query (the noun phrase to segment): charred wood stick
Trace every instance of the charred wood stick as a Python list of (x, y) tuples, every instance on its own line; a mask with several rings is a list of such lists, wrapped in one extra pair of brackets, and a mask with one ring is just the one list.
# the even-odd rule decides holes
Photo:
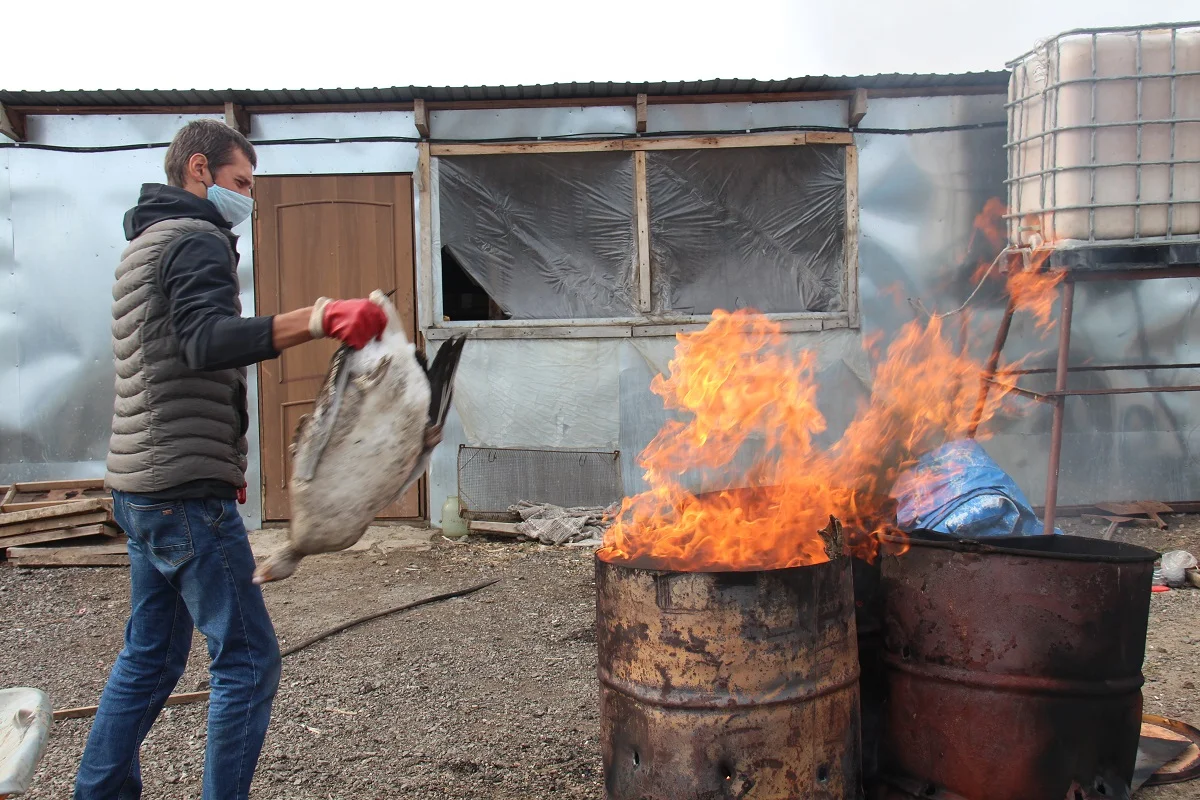
[[(324, 639), (363, 623), (391, 614), (429, 604), (475, 593), (500, 581), (499, 577), (486, 582), (462, 589), (432, 596), (359, 617), (320, 633), (282, 651), (281, 658), (291, 655)], [(99, 706), (86, 706), (53, 711), (53, 720), (85, 718), (94, 716)], [(208, 700), (211, 691), (205, 691), (169, 695), (166, 706), (189, 704)]]

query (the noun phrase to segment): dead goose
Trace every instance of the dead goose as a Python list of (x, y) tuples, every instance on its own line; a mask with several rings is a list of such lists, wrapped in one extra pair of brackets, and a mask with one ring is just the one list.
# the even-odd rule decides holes
[(389, 321), (380, 339), (371, 341), (358, 351), (344, 345), (336, 351), (312, 414), (300, 420), (291, 448), (293, 469), (289, 484), (291, 519), (287, 544), (258, 567), (253, 580), (258, 584), (290, 577), (304, 556), (343, 550), (357, 542), (381, 510), (399, 499), (426, 470), (434, 447), (441, 441), (442, 428), (451, 402), (453, 382), (465, 340), (462, 334), (445, 341), (430, 366), (406, 337), (400, 317), (388, 297), (376, 290), (369, 297), (384, 310)]

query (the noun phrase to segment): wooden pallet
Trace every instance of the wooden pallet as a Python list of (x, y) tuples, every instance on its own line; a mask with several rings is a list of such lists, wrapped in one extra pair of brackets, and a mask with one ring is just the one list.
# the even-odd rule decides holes
[(107, 499), (111, 503), (110, 493), (105, 489), (103, 479), (85, 479), (83, 480), (53, 481), (16, 483), (9, 485), (0, 485), (0, 513), (8, 513), (58, 505), (64, 502), (91, 499)]
[[(112, 515), (112, 500), (107, 497), (83, 497), (50, 503), (32, 503), (21, 509), (0, 513), (0, 553), (14, 566), (95, 566), (128, 564), (124, 541), (115, 542), (117, 537), (124, 538)], [(34, 484), (35, 490), (46, 494), (62, 491), (62, 481), (56, 485)], [(18, 484), (6, 491), (7, 496), (17, 495), (23, 487), (28, 493), (30, 484)], [(98, 552), (95, 547), (106, 548), (120, 547), (120, 552)], [(79, 490), (78, 482), (72, 482), (71, 491)]]

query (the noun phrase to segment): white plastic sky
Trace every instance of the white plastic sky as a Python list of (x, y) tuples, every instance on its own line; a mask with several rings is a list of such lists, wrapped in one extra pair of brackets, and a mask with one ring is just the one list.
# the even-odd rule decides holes
[(269, 2), (263, 0), (205, 1), (46, 0), (6, 3), (0, 13), (0, 89), (68, 89), (305, 88), (527, 84), (578, 81), (696, 80), (714, 78), (774, 79), (818, 74), (851, 75), (897, 72), (946, 73), (1003, 69), (1004, 63), (1030, 49), (1038, 39), (1078, 27), (1188, 21), (1200, 18), (1199, 0), (747, 0), (613, 3), (455, 0), (428, 0), (420, 3), (356, 0)]

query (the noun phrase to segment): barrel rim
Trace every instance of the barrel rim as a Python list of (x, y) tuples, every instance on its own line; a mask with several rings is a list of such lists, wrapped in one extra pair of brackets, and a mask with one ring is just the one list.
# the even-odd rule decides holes
[[(1069, 534), (1058, 534), (1027, 536), (988, 537), (984, 539), (968, 539), (930, 530), (918, 529), (905, 534), (882, 533), (879, 538), (890, 544), (951, 550), (957, 552), (1017, 556), (1058, 561), (1076, 561), (1096, 563), (1152, 563), (1160, 557), (1159, 553), (1143, 546)], [(1079, 542), (1095, 552), (1057, 552), (1029, 546), (1034, 542)]]
[(682, 570), (636, 566), (626, 561), (612, 561), (602, 558), (598, 549), (593, 555), (594, 563), (608, 568), (653, 576), (666, 575), (705, 575), (717, 577), (724, 576), (769, 575), (779, 575), (795, 571), (849, 565), (852, 560), (849, 555), (843, 554), (831, 559), (813, 564), (763, 569)]

